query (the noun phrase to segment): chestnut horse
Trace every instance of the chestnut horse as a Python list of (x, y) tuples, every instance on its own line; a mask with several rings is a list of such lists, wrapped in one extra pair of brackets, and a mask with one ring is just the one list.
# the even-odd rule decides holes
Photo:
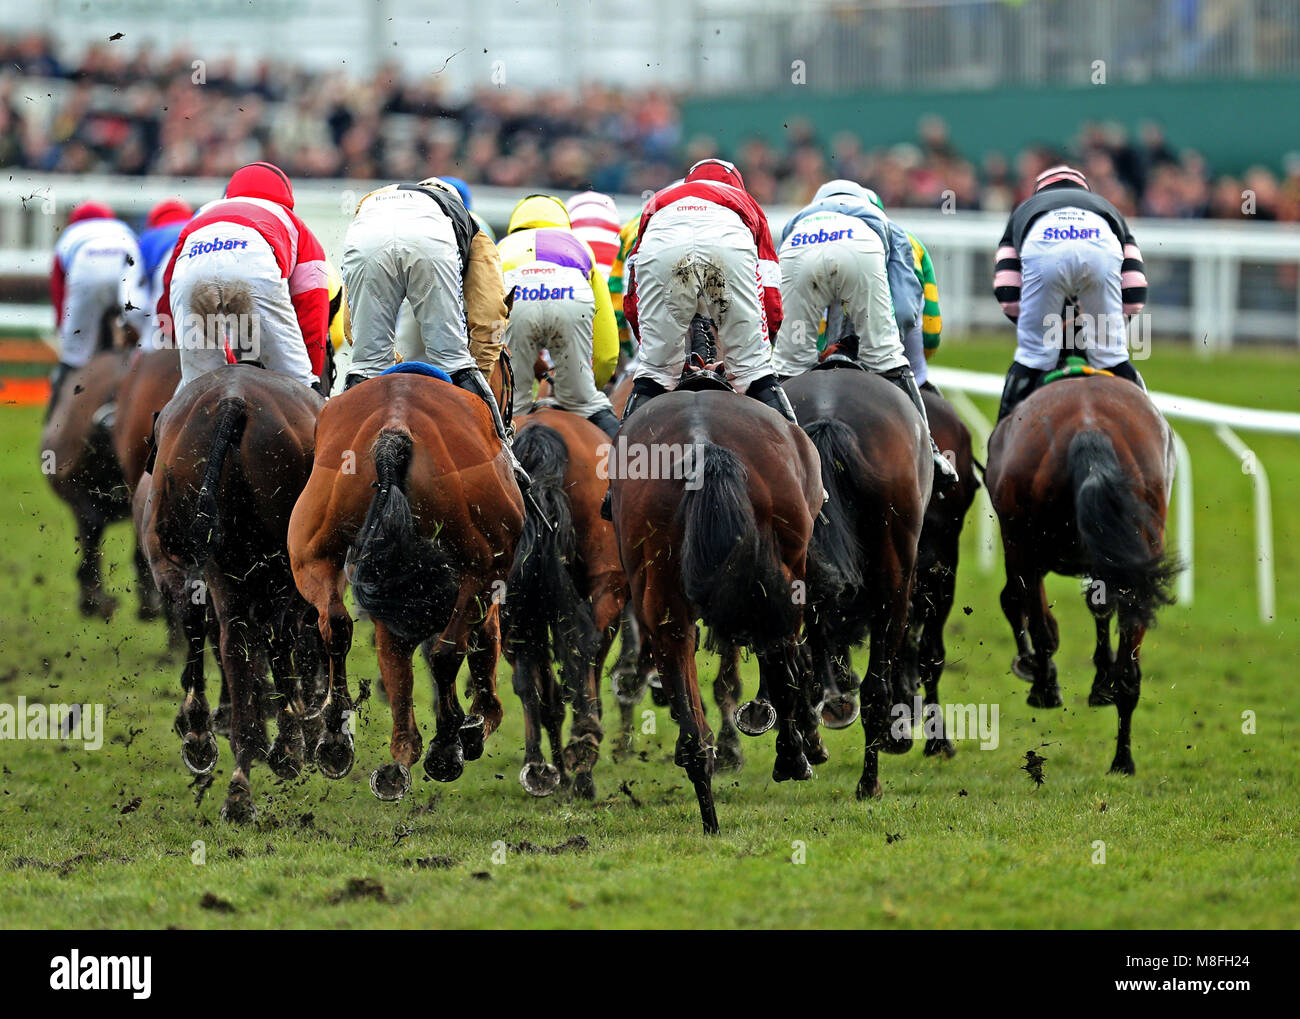
[[(503, 714), (494, 684), (500, 646), (499, 605), (524, 521), (524, 503), (485, 405), (475, 396), (445, 382), (412, 374), (388, 374), (363, 381), (328, 402), (317, 426), (315, 468), (291, 516), (289, 548), (297, 588), (314, 608), (328, 661), (329, 683), (323, 709), (325, 731), (317, 748), (317, 765), (328, 778), (341, 778), (353, 765), (352, 741), (344, 722), (353, 708), (346, 678), (346, 658), (351, 645), (352, 622), (341, 597), (350, 579), (356, 603), (374, 619), (380, 670), (393, 715), (392, 762), (371, 773), (371, 789), (380, 799), (399, 800), (410, 788), (410, 771), (423, 747), (414, 712), (412, 656), (416, 647), (429, 640), (438, 727), (423, 764), (435, 781), (455, 781), (467, 760), (477, 760)], [(475, 693), (471, 716), (464, 714), (454, 680), (467, 654)]]
[(612, 510), (620, 552), (642, 636), (649, 642), (679, 728), (675, 759), (694, 785), (705, 833), (719, 830), (711, 785), (715, 749), (698, 688), (695, 661), (698, 617), (719, 641), (752, 647), (777, 714), (778, 733), (773, 778), (803, 780), (813, 775), (796, 720), (800, 666), (797, 648), (809, 543), (824, 494), (816, 449), (801, 430), (758, 401), (729, 392), (676, 390), (647, 403), (624, 422), (618, 441), (631, 457), (643, 456), (659, 469), (638, 472), (622, 454), (611, 463)]
[(878, 751), (902, 753), (910, 748), (911, 725), (899, 715), (910, 699), (899, 660), (908, 617), (919, 540), (932, 483), (933, 462), (921, 418), (897, 387), (871, 373), (846, 367), (808, 372), (783, 383), (796, 414), (821, 458), (820, 479), (830, 496), (814, 530), (810, 554), (807, 629), (814, 691), (821, 686), (823, 716), (833, 729), (850, 725), (858, 709), (851, 697), (850, 651), (869, 635), (869, 660), (862, 684), (861, 720), (865, 734), (864, 766), (857, 790), (858, 799), (881, 796), (878, 766)]
[[(210, 598), (220, 629), (220, 655), (231, 696), (231, 741), (236, 763), (221, 816), (234, 822), (256, 817), (249, 776), (255, 756), (267, 756), (276, 775), (292, 778), (306, 763), (302, 724), (307, 710), (303, 682), (313, 686), (320, 655), (314, 631), (303, 624), (309, 610), (294, 587), (286, 544), (290, 514), (312, 468), (314, 425), (323, 401), (314, 391), (278, 373), (247, 365), (227, 365), (199, 377), (171, 399), (157, 421), (157, 453), (146, 511), (145, 532), (156, 540), (145, 543), (186, 574), (191, 601), (202, 604)], [(199, 669), (197, 676), (187, 667), (182, 680), (189, 685), (176, 721), (184, 763), (197, 774), (211, 772), (218, 754)], [(263, 657), (268, 660), (277, 691), (278, 735), (270, 751), (254, 694), (256, 673)], [(155, 572), (163, 583), (171, 571), (160, 567)]]
[[(1118, 715), (1117, 745), (1110, 771), (1133, 775), (1130, 722), (1141, 691), (1140, 653), (1143, 639), (1159, 608), (1173, 601), (1170, 586), (1181, 566), (1164, 551), (1165, 521), (1176, 461), (1172, 430), (1146, 394), (1130, 381), (1107, 375), (1048, 384), (1020, 403), (995, 429), (990, 438), (986, 483), (1001, 525), (1007, 580), (1000, 599), (1018, 649), (1012, 671), (1032, 682), (1028, 705), (1050, 709), (1063, 704), (1053, 656), (1059, 645), (1058, 627), (1047, 602), (1043, 579), (1048, 572), (1091, 578), (1083, 594), (1095, 621), (1094, 682), (1087, 702), (1092, 706), (1115, 704)], [(1118, 647), (1111, 651), (1110, 617), (1118, 617)]]
[[(125, 351), (107, 351), (96, 354), (85, 366), (65, 376), (42, 434), (40, 450), (41, 467), (58, 497), (68, 504), (75, 518), (81, 561), (76, 573), (80, 587), (79, 608), (83, 615), (111, 619), (118, 602), (103, 590), (101, 543), (106, 526), (130, 516), (130, 495), (113, 444), (109, 412), (127, 370), (129, 354)], [(155, 618), (159, 611), (158, 594), (143, 556), (137, 552), (135, 559), (141, 619)]]
[[(603, 465), (610, 440), (600, 428), (578, 415), (557, 409), (539, 409), (521, 418), (513, 448), (532, 480), (532, 493), (546, 520), (530, 507), (508, 582), (502, 617), (505, 653), (512, 663), (514, 688), (524, 706), (525, 763), (519, 777), (524, 789), (534, 796), (548, 796), (571, 772), (576, 794), (589, 799), (596, 795), (593, 774), (602, 738), (600, 679), (628, 595), (612, 524), (600, 517), (600, 506), (606, 487)], [(566, 698), (572, 705), (574, 716), (568, 746), (561, 744)], [(541, 751), (541, 727), (546, 726), (554, 764), (545, 763)], [(562, 684), (557, 685), (552, 669), (552, 656), (560, 668)]]

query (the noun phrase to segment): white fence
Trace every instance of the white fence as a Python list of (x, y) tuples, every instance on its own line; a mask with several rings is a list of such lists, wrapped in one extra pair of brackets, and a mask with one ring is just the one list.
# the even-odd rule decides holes
[[(1155, 334), (1189, 337), (1203, 353), (1225, 349), (1242, 340), (1300, 344), (1300, 226), (1267, 223), (1154, 220), (1136, 219), (1131, 223), (1146, 258), (1152, 293), (1147, 308)], [(89, 197), (108, 202), (123, 217), (137, 222), (160, 199), (177, 194), (198, 205), (221, 195), (223, 180), (60, 176), (17, 173), (0, 183), (0, 275), (42, 276), (47, 272), (53, 243), (70, 207)], [(1005, 320), (991, 292), (993, 254), (1006, 220), (1001, 214), (957, 210), (950, 215), (931, 210), (899, 209), (895, 217), (928, 245), (935, 263), (946, 333), (954, 337), (981, 328), (1005, 329)], [(375, 185), (372, 181), (300, 181), (296, 186), (297, 210), (321, 237), (332, 258), (340, 257), (343, 234), (357, 198)], [(483, 187), (475, 191), (475, 209), (495, 226), (503, 226), (521, 193)], [(0, 326), (53, 324), (48, 307), (0, 305)], [(789, 207), (769, 207), (768, 216), (777, 232), (795, 210)], [(636, 196), (616, 196), (622, 217), (632, 217), (640, 206)]]
[[(1251, 409), (1213, 403), (1189, 397), (1154, 392), (1149, 395), (1165, 417), (1213, 426), (1217, 438), (1240, 460), (1243, 474), (1252, 481), (1258, 611), (1262, 622), (1271, 623), (1275, 617), (1275, 586), (1271, 502), (1267, 472), (1255, 452), (1236, 435), (1237, 430), (1300, 436), (1300, 413)], [(999, 396), (1004, 382), (1001, 376), (933, 365), (929, 376), (941, 387), (974, 432), (977, 449), (985, 452), (992, 425), (967, 395)], [(1173, 507), (1178, 554), (1187, 567), (1177, 581), (1177, 596), (1181, 604), (1191, 604), (1194, 596), (1194, 508), (1192, 464), (1183, 438), (1174, 432), (1178, 461)], [(994, 567), (996, 556), (992, 509), (986, 489), (982, 488), (974, 511), (979, 564), (986, 572)]]

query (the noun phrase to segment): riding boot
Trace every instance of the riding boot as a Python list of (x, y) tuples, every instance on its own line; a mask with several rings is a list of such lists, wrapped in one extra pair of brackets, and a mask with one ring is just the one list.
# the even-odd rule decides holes
[(919, 414), (930, 442), (932, 455), (936, 468), (935, 481), (943, 489), (959, 480), (955, 467), (940, 451), (931, 433), (926, 410), (912, 371), (908, 365), (880, 373), (887, 379), (904, 392)]
[(50, 396), (47, 406), (44, 420), (48, 422), (58, 401), (63, 382), (75, 368), (59, 361), (50, 377)]
[(345, 392), (361, 382), (366, 380), (365, 376), (355, 373), (349, 373), (346, 377), (343, 391)]
[(1137, 385), (1145, 392), (1147, 388), (1144, 381), (1129, 359), (1114, 365), (1108, 366), (1106, 370), (1110, 371), (1116, 376), (1132, 382)]
[[(666, 392), (666, 388), (656, 381), (643, 375), (634, 381), (632, 390), (626, 402), (620, 423), (627, 421), (638, 408), (653, 398)], [(603, 520), (612, 521), (612, 489), (607, 488), (600, 507), (600, 514)], [(618, 432), (611, 433), (611, 439)]]
[(761, 377), (750, 384), (745, 394), (774, 409), (796, 427), (799, 423), (785, 392), (779, 383), (777, 376), (773, 374)]
[(508, 456), (513, 474), (522, 492), (527, 496), (532, 480), (515, 456), (512, 445), (512, 435), (507, 430), (495, 398), (481, 372), (477, 367), (462, 368), (451, 374), (453, 384), (480, 397), (488, 407), (492, 416), (494, 429)]
[(999, 422), (1005, 417), (1024, 399), (1033, 392), (1047, 371), (1040, 369), (1034, 369), (1013, 361), (1007, 373), (997, 418)]
[(620, 426), (620, 419), (612, 413), (612, 409), (602, 408), (587, 418), (587, 419), (605, 432), (611, 440), (615, 438)]

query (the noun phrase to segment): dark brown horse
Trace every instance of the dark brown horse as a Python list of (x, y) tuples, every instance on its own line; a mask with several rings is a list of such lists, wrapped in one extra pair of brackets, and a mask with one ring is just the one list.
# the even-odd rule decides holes
[[(251, 366), (231, 365), (207, 373), (185, 387), (167, 405), (157, 422), (157, 453), (145, 514), (146, 545), (186, 574), (186, 592), (193, 604), (211, 603), (220, 627), (220, 654), (231, 695), (231, 741), (236, 763), (221, 816), (235, 822), (256, 816), (249, 776), (255, 756), (267, 756), (273, 770), (284, 778), (298, 774), (305, 762), (304, 715), (319, 663), (319, 644), (314, 629), (304, 625), (309, 608), (294, 588), (286, 542), (292, 508), (312, 469), (314, 425), (323, 400), (310, 389), (282, 375)], [(196, 675), (187, 665), (185, 698), (176, 721), (184, 762), (195, 773), (211, 772), (218, 754), (199, 668)], [(278, 735), (269, 750), (254, 691), (261, 661), (268, 661), (277, 691)], [(166, 584), (177, 572), (160, 567), (156, 576)]]
[[(352, 623), (341, 598), (350, 579), (357, 604), (374, 619), (380, 671), (393, 715), (392, 762), (371, 774), (371, 789), (380, 799), (397, 800), (410, 788), (410, 768), (420, 756), (422, 740), (414, 714), (412, 655), (427, 640), (436, 702), (437, 730), (424, 762), (426, 773), (437, 781), (455, 781), (467, 760), (477, 760), (503, 714), (494, 683), (500, 648), (499, 605), (524, 521), (524, 505), (486, 407), (476, 396), (443, 382), (411, 374), (379, 375), (330, 400), (318, 421), (316, 465), (293, 513), (288, 539), (295, 581), (315, 612), (328, 659), (329, 685), (323, 709), (324, 734), (317, 748), (317, 764), (328, 778), (341, 778), (353, 765), (352, 739), (344, 724), (352, 706), (346, 678), (346, 658), (351, 645)], [(467, 654), (475, 693), (471, 716), (466, 715), (458, 699), (455, 678)]]
[[(817, 452), (803, 432), (757, 401), (728, 392), (678, 390), (653, 399), (626, 420), (619, 434), (619, 455), (611, 465), (612, 515), (642, 637), (649, 641), (679, 729), (675, 758), (694, 785), (706, 834), (718, 831), (711, 781), (715, 749), (698, 688), (695, 661), (698, 619), (702, 619), (719, 641), (753, 648), (777, 715), (778, 731), (773, 779), (808, 779), (812, 773), (796, 718), (799, 689), (797, 639), (802, 616), (808, 545), (823, 495)], [(636, 458), (650, 469), (637, 470)]]
[(181, 378), (179, 352), (172, 349), (133, 352), (117, 393), (117, 406), (113, 428), (113, 447), (128, 488), (133, 494), (145, 470), (155, 418), (171, 398)]
[[(1090, 578), (1083, 595), (1095, 620), (1094, 680), (1088, 702), (1092, 707), (1115, 703), (1119, 718), (1117, 750), (1110, 770), (1132, 775), (1131, 717), (1140, 695), (1142, 640), (1160, 607), (1173, 601), (1169, 588), (1180, 567), (1164, 552), (1165, 520), (1176, 460), (1171, 429), (1142, 389), (1125, 379), (1098, 376), (1049, 384), (1023, 401), (995, 429), (990, 439), (986, 483), (1001, 524), (1007, 580), (1000, 599), (1018, 649), (1012, 671), (1033, 683), (1027, 700), (1032, 707), (1053, 708), (1063, 704), (1053, 657), (1059, 645), (1058, 627), (1048, 605), (1042, 578), (1049, 572)], [(1110, 617), (1118, 616), (1118, 648), (1111, 651)]]
[(863, 681), (861, 718), (866, 740), (863, 772), (856, 791), (859, 798), (880, 796), (878, 751), (905, 753), (911, 742), (909, 693), (899, 661), (916, 567), (917, 549), (932, 482), (933, 463), (921, 420), (904, 395), (885, 379), (864, 371), (840, 368), (807, 372), (784, 383), (795, 412), (820, 456), (822, 483), (829, 495), (811, 542), (806, 624), (814, 688), (821, 687), (823, 716), (833, 728), (850, 724), (858, 706), (851, 701), (850, 651), (869, 635), (869, 661)]
[[(103, 589), (101, 543), (106, 526), (130, 516), (130, 494), (112, 443), (111, 413), (115, 396), (127, 370), (129, 354), (125, 351), (106, 351), (95, 355), (85, 366), (64, 376), (41, 438), (40, 465), (58, 496), (69, 506), (75, 518), (81, 560), (76, 574), (80, 585), (79, 608), (84, 615), (111, 618), (118, 602)], [(142, 554), (135, 556), (141, 618), (153, 618), (159, 611), (158, 594)]]
[[(902, 653), (904, 673), (914, 693), (918, 684), (924, 687), (924, 711), (939, 704), (938, 690), (947, 657), (943, 632), (954, 602), (956, 573), (960, 554), (960, 537), (967, 513), (981, 484), (976, 474), (970, 433), (949, 402), (935, 389), (921, 387), (932, 434), (940, 450), (950, 458), (958, 473), (958, 481), (928, 503), (918, 547), (916, 579), (913, 589), (909, 622)], [(954, 746), (943, 731), (942, 713), (935, 710), (924, 747), (925, 755), (953, 756)]]
[[(602, 475), (609, 439), (601, 429), (581, 416), (556, 409), (541, 409), (520, 418), (514, 452), (532, 478), (532, 494), (546, 521), (530, 506), (509, 578), (503, 610), (504, 647), (513, 667), (514, 687), (525, 709), (525, 762), (519, 781), (532, 796), (547, 796), (571, 773), (576, 794), (586, 799), (595, 797), (594, 771), (602, 738), (600, 679), (628, 595), (612, 524), (600, 518), (600, 506), (607, 484)], [(574, 715), (568, 746), (561, 741), (566, 699), (571, 703)], [(540, 748), (543, 725), (549, 737), (554, 765), (545, 762)], [(558, 685), (552, 670), (552, 657), (559, 666), (562, 682)]]

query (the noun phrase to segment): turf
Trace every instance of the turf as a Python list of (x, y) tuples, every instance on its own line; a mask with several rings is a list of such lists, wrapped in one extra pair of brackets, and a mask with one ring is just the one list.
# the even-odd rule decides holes
[[(1294, 927), (1299, 924), (1300, 772), (1293, 707), (1300, 617), (1300, 449), (1293, 438), (1247, 436), (1271, 474), (1277, 550), (1277, 620), (1264, 627), (1256, 613), (1249, 479), (1206, 427), (1181, 427), (1195, 461), (1196, 593), (1194, 605), (1169, 608), (1145, 646), (1143, 696), (1134, 723), (1135, 778), (1108, 776), (1116, 724), (1113, 710), (1087, 708), (1092, 631), (1075, 580), (1050, 582), (1064, 641), (1058, 658), (1066, 707), (1049, 712), (1025, 706), (1026, 685), (1009, 674), (1011, 641), (997, 606), (1000, 576), (978, 571), (968, 525), (943, 699), (999, 705), (1001, 741), (995, 750), (964, 742), (953, 760), (882, 757), (883, 800), (862, 805), (852, 798), (861, 764), (861, 728), (826, 735), (833, 759), (807, 784), (771, 783), (772, 735), (746, 741), (747, 768), (715, 778), (722, 834), (702, 836), (690, 785), (670, 761), (675, 730), (665, 710), (651, 708), (631, 759), (600, 761), (597, 801), (532, 800), (517, 785), (523, 742), (518, 707), (502, 669), (506, 724), (458, 783), (443, 786), (420, 780), (402, 804), (381, 804), (368, 792), (367, 773), (387, 760), (388, 708), (372, 699), (362, 713), (356, 770), (336, 784), (314, 774), (283, 784), (261, 767), (252, 776), (261, 814), (256, 825), (232, 828), (217, 817), (231, 760), (224, 740), (216, 784), (201, 800), (182, 767), (171, 726), (180, 684), (160, 626), (134, 619), (126, 524), (113, 529), (108, 544), (111, 585), (124, 599), (112, 623), (85, 621), (76, 613), (72, 522), (38, 471), (39, 410), (0, 405), (0, 515), (6, 522), (0, 572), (8, 581), (0, 614), (0, 701), (99, 702), (107, 706), (107, 740), (98, 752), (54, 741), (0, 742), (0, 925), (8, 927), (765, 927)], [(1172, 344), (1141, 366), (1152, 387), (1251, 406), (1298, 408), (1294, 354), (1247, 351), (1207, 362)], [(943, 364), (1001, 371), (1011, 353), (1002, 341), (944, 345)], [(362, 625), (351, 660), (353, 679), (377, 676), (367, 627)], [(1041, 787), (1021, 767), (1030, 749), (1045, 758)], [(427, 685), (420, 683), (417, 708), (426, 739), (432, 725)], [(1243, 733), (1243, 712), (1254, 712), (1255, 734)], [(613, 729), (618, 712), (607, 698), (606, 723)]]

